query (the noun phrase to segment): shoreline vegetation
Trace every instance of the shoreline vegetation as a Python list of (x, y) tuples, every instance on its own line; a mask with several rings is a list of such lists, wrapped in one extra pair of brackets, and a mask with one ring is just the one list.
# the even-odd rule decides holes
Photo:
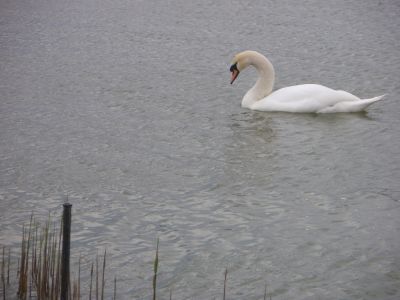
[[(107, 257), (107, 250), (101, 255), (97, 254), (90, 264), (90, 281), (85, 283), (86, 291), (81, 289), (82, 256), (79, 255), (77, 267), (72, 276), (69, 267), (69, 238), (66, 234), (66, 223), (69, 228), (66, 218), (66, 205), (71, 209), (71, 204), (64, 204), (64, 211), (60, 221), (53, 220), (49, 214), (46, 222), (42, 224), (35, 219), (32, 212), (28, 225), (23, 225), (20, 249), (15, 261), (10, 249), (2, 245), (1, 266), (0, 300), (13, 299), (25, 300), (29, 299), (46, 300), (78, 300), (82, 299), (105, 300)], [(152, 299), (157, 300), (157, 281), (159, 265), (159, 238), (157, 238), (153, 268), (152, 289)], [(227, 294), (228, 268), (224, 270), (222, 300), (228, 299)], [(118, 299), (118, 280), (114, 275), (113, 284), (112, 291), (112, 300)], [(265, 283), (263, 300), (272, 299), (271, 294), (267, 290), (267, 285)], [(169, 290), (169, 299), (173, 300), (173, 289)], [(68, 249), (64, 248), (66, 240)], [(66, 282), (63, 278), (68, 278)]]

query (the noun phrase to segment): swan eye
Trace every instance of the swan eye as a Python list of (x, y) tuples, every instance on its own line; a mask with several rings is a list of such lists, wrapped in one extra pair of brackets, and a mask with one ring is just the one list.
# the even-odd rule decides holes
[(230, 68), (230, 72), (234, 72), (235, 70), (238, 71), (237, 67), (237, 63), (233, 64)]

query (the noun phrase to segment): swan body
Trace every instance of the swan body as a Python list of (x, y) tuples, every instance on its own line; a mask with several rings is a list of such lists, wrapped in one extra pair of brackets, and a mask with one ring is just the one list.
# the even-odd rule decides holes
[(251, 65), (257, 69), (259, 77), (256, 83), (244, 96), (242, 102), (242, 107), (260, 111), (275, 111), (299, 113), (325, 113), (356, 112), (362, 111), (367, 107), (373, 103), (382, 99), (384, 95), (368, 99), (361, 99), (354, 95), (345, 91), (332, 89), (318, 84), (305, 84), (286, 87), (272, 92), (275, 78), (274, 69), (269, 60), (261, 54), (255, 51), (245, 51), (236, 55), (233, 60), (231, 68), (232, 76), (231, 85), (242, 70)]

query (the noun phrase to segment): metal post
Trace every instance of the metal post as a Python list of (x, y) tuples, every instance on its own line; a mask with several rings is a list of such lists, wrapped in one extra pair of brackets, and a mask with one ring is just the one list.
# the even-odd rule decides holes
[(61, 295), (60, 300), (68, 300), (69, 287), (70, 281), (70, 246), (71, 224), (71, 210), (72, 204), (66, 202), (63, 206), (63, 241), (62, 250), (61, 273)]

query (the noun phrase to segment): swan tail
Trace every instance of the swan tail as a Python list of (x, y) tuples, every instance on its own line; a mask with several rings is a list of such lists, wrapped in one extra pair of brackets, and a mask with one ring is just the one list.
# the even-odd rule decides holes
[(382, 100), (385, 96), (386, 95), (382, 95), (380, 96), (375, 97), (368, 99), (363, 99), (352, 101), (350, 101), (340, 102), (332, 106), (323, 109), (317, 112), (320, 113), (327, 113), (348, 112), (359, 112), (364, 110), (370, 105), (378, 101)]
[(367, 106), (375, 102), (382, 100), (386, 95), (385, 93), (384, 95), (382, 95), (368, 99), (362, 99), (361, 101), (365, 103), (368, 103)]

